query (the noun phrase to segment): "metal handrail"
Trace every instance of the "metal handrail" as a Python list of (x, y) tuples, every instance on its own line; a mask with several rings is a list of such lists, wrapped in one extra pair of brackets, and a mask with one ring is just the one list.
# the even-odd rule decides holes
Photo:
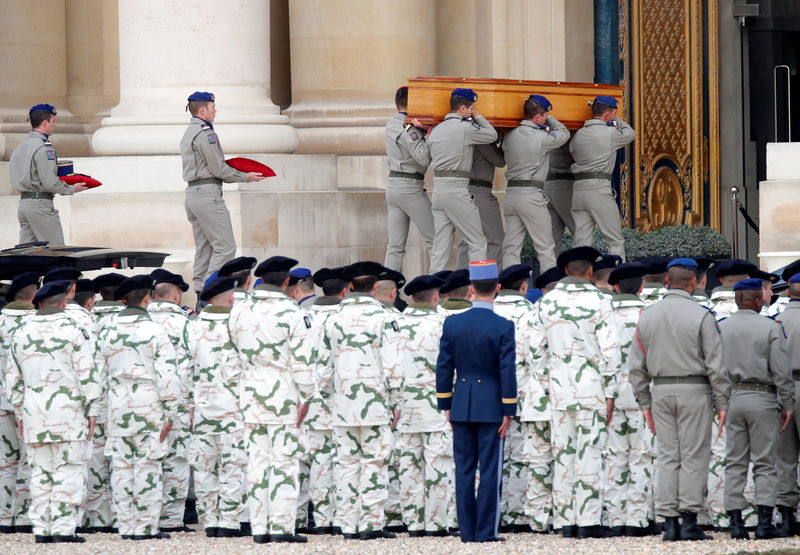
[(773, 84), (774, 102), (773, 106), (774, 116), (774, 122), (775, 142), (778, 142), (778, 135), (777, 92), (777, 75), (779, 69), (786, 69), (787, 85), (787, 94), (788, 126), (788, 142), (791, 142), (791, 102), (790, 85), (791, 71), (789, 66), (784, 64), (776, 65), (773, 69)]

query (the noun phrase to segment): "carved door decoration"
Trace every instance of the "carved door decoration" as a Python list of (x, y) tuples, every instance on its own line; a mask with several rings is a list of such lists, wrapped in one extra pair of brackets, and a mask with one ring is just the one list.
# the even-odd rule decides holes
[(669, 225), (710, 225), (716, 229), (720, 227), (719, 159), (718, 0), (680, 0), (641, 2), (634, 0), (619, 0), (621, 83), (625, 88), (627, 115), (637, 133), (637, 138), (625, 154), (620, 178), (622, 221), (645, 231)]

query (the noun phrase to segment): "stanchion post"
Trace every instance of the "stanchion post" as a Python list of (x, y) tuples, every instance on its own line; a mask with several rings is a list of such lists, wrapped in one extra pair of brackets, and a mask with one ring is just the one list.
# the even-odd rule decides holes
[(739, 212), (738, 209), (739, 205), (738, 194), (738, 188), (734, 185), (731, 189), (732, 217), (732, 258), (738, 258), (739, 245), (738, 242), (738, 216)]

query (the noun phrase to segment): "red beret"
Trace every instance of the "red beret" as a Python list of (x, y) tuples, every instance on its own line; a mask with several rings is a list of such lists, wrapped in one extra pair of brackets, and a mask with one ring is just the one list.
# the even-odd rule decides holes
[(74, 185), (74, 184), (83, 182), (88, 189), (99, 187), (103, 184), (95, 179), (87, 175), (83, 174), (76, 174), (78, 173), (64, 176), (60, 176), (59, 179), (69, 185)]
[(249, 173), (253, 172), (262, 174), (265, 177), (276, 176), (275, 172), (269, 167), (261, 163), (251, 159), (241, 157), (237, 157), (226, 160), (226, 164), (235, 169), (242, 172)]

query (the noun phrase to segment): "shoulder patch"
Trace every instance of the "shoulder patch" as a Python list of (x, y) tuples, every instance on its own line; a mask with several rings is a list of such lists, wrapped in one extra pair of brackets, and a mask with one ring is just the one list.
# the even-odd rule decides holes
[(480, 124), (474, 121), (471, 122), (471, 123), (473, 127), (477, 130), (481, 129), (481, 128)]
[(311, 320), (308, 315), (306, 315), (303, 317), (304, 323), (306, 328), (309, 329), (311, 328)]
[(217, 139), (215, 134), (213, 133), (209, 133), (207, 137), (208, 137), (208, 140), (209, 144), (215, 144), (217, 143)]
[(410, 133), (410, 137), (412, 141), (416, 141), (419, 140), (419, 136), (417, 132), (416, 134), (416, 131), (411, 131)]
[(395, 332), (399, 332), (400, 330), (400, 328), (398, 322), (395, 320), (394, 319), (391, 323), (391, 325), (393, 329)]
[(47, 159), (50, 160), (55, 160), (55, 151), (53, 150), (48, 149), (47, 152)]

